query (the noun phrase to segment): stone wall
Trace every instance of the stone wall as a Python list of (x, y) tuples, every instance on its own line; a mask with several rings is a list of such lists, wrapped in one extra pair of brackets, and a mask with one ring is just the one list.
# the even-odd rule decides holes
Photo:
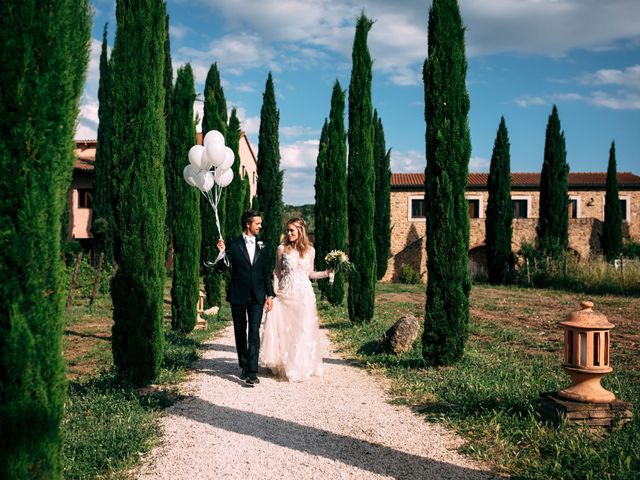
[[(400, 269), (403, 264), (408, 264), (421, 274), (422, 281), (426, 281), (426, 220), (410, 218), (412, 198), (423, 198), (423, 190), (395, 190), (391, 191), (391, 244), (387, 270), (381, 281), (397, 281)], [(605, 191), (570, 191), (569, 196), (578, 200), (577, 218), (569, 220), (569, 248), (583, 258), (600, 251), (600, 240), (604, 215)], [(528, 218), (516, 218), (513, 222), (512, 250), (517, 253), (524, 243), (535, 244), (539, 209), (539, 191), (513, 190), (512, 198), (528, 199)], [(470, 259), (473, 268), (481, 270), (486, 262), (484, 255), (485, 235), (485, 220), (488, 197), (488, 191), (467, 191), (467, 198), (480, 200), (481, 218), (470, 219)], [(625, 238), (640, 240), (640, 192), (620, 190), (620, 198), (626, 198), (629, 206), (627, 220), (623, 225), (623, 234)]]

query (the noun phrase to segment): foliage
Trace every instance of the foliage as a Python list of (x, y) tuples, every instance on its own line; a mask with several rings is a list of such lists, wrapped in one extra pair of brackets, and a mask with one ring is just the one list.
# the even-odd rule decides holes
[(241, 218), (242, 214), (246, 209), (244, 203), (244, 189), (240, 173), (240, 168), (241, 160), (239, 154), (239, 142), (241, 133), (239, 120), (237, 116), (237, 110), (233, 107), (226, 136), (226, 145), (234, 152), (234, 162), (232, 168), (234, 176), (231, 184), (226, 188), (227, 192), (226, 203), (226, 233), (229, 238), (237, 237), (242, 233)]
[(557, 107), (554, 105), (547, 124), (545, 141), (544, 158), (540, 181), (540, 210), (537, 231), (539, 248), (548, 255), (559, 256), (568, 248), (568, 178), (569, 168), (566, 158), (565, 136), (561, 129)]
[(617, 173), (615, 150), (615, 143), (612, 142), (609, 154), (609, 158), (606, 181), (605, 205), (604, 210), (604, 221), (602, 239), (602, 249), (608, 261), (612, 261), (614, 258), (618, 257), (622, 249), (622, 215), (618, 192)]
[(399, 268), (398, 279), (399, 282), (405, 284), (417, 284), (421, 283), (421, 276), (419, 272), (415, 268), (409, 264), (404, 264)]
[(243, 200), (242, 203), (244, 211), (248, 210), (252, 208), (251, 193), (251, 187), (249, 177), (247, 173), (242, 180), (242, 196)]
[(501, 118), (494, 145), (488, 181), (488, 200), (485, 223), (486, 227), (486, 242), (488, 276), (491, 283), (500, 284), (512, 281), (510, 261), (512, 256), (511, 246), (512, 240), (512, 228), (513, 212), (511, 196), (510, 149), (508, 134), (504, 117)]
[[(217, 65), (215, 62), (209, 69), (205, 83), (204, 94), (204, 113), (202, 123), (203, 135), (212, 130), (216, 130), (226, 136), (227, 128), (227, 113), (226, 102)], [(216, 257), (218, 252), (215, 246), (217, 239), (223, 237), (224, 232), (217, 232), (214, 215), (208, 202), (205, 197), (200, 196), (200, 210), (202, 227), (201, 248), (201, 261), (213, 261)], [(205, 268), (203, 272), (203, 278), (206, 296), (205, 301), (205, 309), (214, 306), (220, 306), (222, 301), (223, 277), (210, 268)], [(225, 228), (226, 222), (225, 212), (226, 208), (226, 189), (223, 190), (218, 206), (218, 211), (221, 228)]]
[[(329, 195), (326, 199), (327, 212), (334, 212), (326, 221), (325, 245), (327, 251), (334, 250), (346, 251), (347, 221), (347, 141), (344, 122), (345, 100), (345, 93), (340, 84), (336, 79), (332, 93), (330, 116), (328, 128), (328, 139), (326, 164), (329, 173), (327, 177), (330, 188)], [(342, 304), (345, 292), (345, 280), (344, 275), (336, 274), (333, 284), (328, 284), (325, 293), (327, 300), (334, 305)]]
[(424, 359), (432, 365), (449, 365), (462, 358), (468, 329), (469, 313), (468, 297), (472, 286), (468, 270), (469, 224), (468, 206), (465, 196), (471, 147), (468, 120), (470, 104), (465, 82), (467, 65), (465, 54), (464, 29), (457, 0), (434, 0), (429, 12), (428, 41), (428, 55), (423, 71), (425, 94), (427, 165), (425, 178), (427, 233), (427, 260), (428, 282), (424, 333), (422, 338)]
[(362, 13), (358, 19), (352, 53), (352, 70), (349, 91), (349, 105), (347, 198), (349, 249), (349, 256), (357, 270), (349, 275), (348, 304), (350, 321), (357, 323), (369, 321), (374, 315), (376, 278), (376, 255), (373, 234), (375, 207), (374, 191), (375, 187), (375, 175), (373, 153), (373, 118), (371, 94), (372, 72), (372, 62), (367, 44), (367, 36), (374, 22)]
[(170, 159), (165, 163), (168, 169), (166, 173), (167, 183), (172, 191), (171, 202), (171, 230), (173, 234), (174, 260), (174, 269), (171, 293), (172, 305), (172, 329), (188, 334), (194, 327), (196, 322), (196, 309), (199, 297), (199, 277), (201, 230), (198, 191), (187, 184), (183, 178), (183, 170), (188, 163), (188, 152), (195, 142), (196, 134), (193, 118), (193, 104), (195, 97), (193, 72), (189, 63), (178, 70), (176, 83), (173, 93), (168, 140)]
[[(164, 104), (164, 116), (166, 128), (166, 135), (168, 140), (170, 133), (170, 128), (173, 91), (173, 71), (170, 47), (170, 35), (167, 34), (165, 39), (164, 48), (164, 62), (163, 79), (164, 95), (165, 99)], [(172, 190), (171, 181), (165, 174), (165, 187), (167, 198), (167, 204), (165, 226), (166, 253), (167, 263), (171, 257), (173, 248), (172, 243), (173, 238), (172, 221), (173, 212), (171, 211), (173, 203), (172, 196), (176, 195)], [(171, 159), (171, 144), (167, 139), (166, 146), (164, 164), (165, 172), (169, 171), (171, 167), (170, 163)], [(165, 30), (169, 33), (169, 17), (167, 13), (165, 16)]]
[[(315, 259), (315, 270), (325, 270), (324, 256), (328, 253), (330, 246), (326, 245), (325, 236), (329, 233), (328, 228), (329, 218), (336, 213), (328, 210), (327, 199), (331, 194), (331, 187), (327, 163), (328, 131), (328, 121), (325, 119), (321, 132), (315, 171), (315, 193), (314, 216), (316, 224), (314, 246), (316, 254)], [(325, 281), (320, 281), (318, 285), (323, 296), (326, 296), (326, 290), (329, 284)]]
[(624, 243), (622, 247), (621, 253), (623, 257), (631, 259), (640, 259), (640, 242), (631, 240)]
[(382, 278), (386, 274), (388, 259), (390, 254), (391, 226), (390, 192), (391, 180), (390, 159), (391, 149), (387, 150), (386, 145), (382, 120), (378, 115), (375, 109), (373, 122), (374, 134), (374, 146), (373, 151), (375, 174), (375, 200), (374, 233), (377, 266), (376, 271), (378, 280)]
[(266, 267), (271, 271), (275, 264), (275, 249), (280, 242), (280, 238), (283, 228), (283, 203), (282, 199), (283, 183), (283, 172), (280, 168), (279, 136), (278, 132), (279, 124), (279, 112), (277, 108), (272, 74), (269, 72), (263, 96), (263, 103), (261, 109), (258, 146), (257, 173), (258, 178), (257, 187), (257, 197), (253, 199), (255, 209), (263, 214), (263, 236), (270, 251), (269, 253), (270, 265)]
[(73, 138), (88, 59), (90, 36), (90, 7), (86, 0), (47, 0), (40, 2), (1, 2), (0, 57), (0, 192), (0, 360), (0, 479), (62, 479), (60, 424), (63, 414), (66, 384), (61, 341), (64, 326), (62, 312), (61, 218), (66, 207), (74, 160)]
[(586, 260), (581, 260), (568, 252), (559, 257), (544, 256), (544, 252), (537, 250), (532, 245), (523, 245), (520, 253), (525, 260), (519, 269), (518, 284), (524, 286), (532, 286), (538, 288), (550, 288), (574, 292), (606, 294), (640, 295), (640, 264), (638, 260), (625, 259), (622, 264), (618, 258), (616, 263), (607, 261), (605, 257), (595, 256)]
[(111, 290), (114, 308), (113, 347), (114, 363), (118, 372), (137, 385), (149, 384), (159, 372), (164, 344), (163, 325), (163, 287), (165, 275), (165, 244), (166, 200), (164, 173), (164, 158), (166, 151), (163, 80), (166, 12), (163, 1), (155, 0), (148, 4), (118, 0), (116, 6), (117, 31), (112, 56), (112, 97), (113, 101), (112, 184), (115, 197), (115, 253), (118, 269), (111, 283)]
[(112, 263), (114, 258), (113, 245), (113, 230), (114, 226), (113, 209), (113, 195), (109, 177), (111, 157), (112, 129), (111, 68), (108, 58), (107, 31), (107, 24), (104, 25), (102, 48), (100, 59), (100, 76), (98, 92), (98, 99), (99, 103), (97, 141), (94, 168), (93, 191), (93, 216), (91, 224), (91, 232), (94, 238), (94, 250), (99, 253), (104, 252), (106, 263)]
[[(297, 206), (284, 204), (284, 218), (287, 219), (294, 217), (302, 217), (305, 221), (307, 228), (307, 232), (310, 236), (315, 237), (317, 229), (315, 219), (315, 213), (314, 215), (315, 208), (315, 204), (308, 204)], [(314, 245), (315, 248), (315, 242)]]
[[(71, 479), (100, 478), (128, 478), (127, 471), (140, 462), (143, 454), (147, 452), (160, 441), (159, 413), (178, 398), (175, 383), (186, 380), (189, 367), (200, 355), (203, 347), (202, 343), (228, 324), (230, 314), (226, 305), (213, 322), (210, 318), (208, 330), (198, 330), (186, 335), (170, 330), (166, 332), (164, 358), (157, 382), (151, 389), (138, 389), (113, 373), (110, 355), (99, 363), (99, 372), (70, 381), (63, 425), (63, 451), (64, 477)], [(81, 333), (87, 323), (84, 319), (90, 314), (93, 326), (100, 325), (101, 330), (94, 334), (77, 337), (87, 342), (98, 335), (107, 339), (111, 315), (111, 304), (107, 295), (100, 294), (92, 312), (88, 308), (88, 293), (79, 291), (78, 304), (66, 316), (66, 325)], [(100, 354), (94, 353), (92, 357), (81, 357), (73, 362), (79, 370), (87, 370), (91, 361)], [(102, 341), (96, 348), (109, 349), (109, 342)]]
[[(391, 379), (390, 389), (396, 403), (409, 405), (430, 421), (441, 423), (464, 437), (466, 442), (462, 452), (490, 465), (495, 472), (521, 479), (584, 479), (591, 478), (624, 479), (637, 478), (640, 471), (640, 422), (637, 418), (623, 427), (605, 435), (561, 424), (553, 425), (543, 419), (538, 412), (540, 392), (556, 391), (568, 385), (569, 379), (559, 366), (561, 347), (559, 333), (551, 342), (528, 323), (500, 322), (494, 319), (517, 315), (524, 309), (533, 319), (557, 308), (556, 303), (575, 302), (572, 296), (533, 290), (528, 296), (520, 295), (516, 306), (511, 300), (519, 291), (513, 288), (477, 286), (471, 300), (475, 314), (470, 321), (471, 335), (463, 357), (456, 365), (445, 368), (427, 368), (418, 348), (398, 356), (381, 353), (374, 348), (379, 337), (397, 320), (397, 311), (418, 312), (422, 307), (422, 287), (381, 283), (378, 289), (388, 294), (371, 323), (355, 326), (346, 321), (344, 309), (319, 305), (321, 320), (329, 329), (344, 355), (356, 360)], [(618, 368), (602, 382), (620, 398), (635, 405), (640, 399), (639, 364), (637, 354), (624, 356), (627, 368)], [(599, 297), (593, 299), (597, 305), (609, 304), (611, 311), (625, 305), (627, 313), (633, 311), (638, 299)], [(618, 362), (623, 359), (619, 349), (613, 353)], [(403, 298), (402, 303), (390, 299), (392, 294)]]

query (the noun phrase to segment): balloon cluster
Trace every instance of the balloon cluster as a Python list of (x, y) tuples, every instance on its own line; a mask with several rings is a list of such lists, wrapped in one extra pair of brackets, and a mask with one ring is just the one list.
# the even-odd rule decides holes
[(231, 168), (235, 159), (234, 152), (226, 146), (223, 134), (216, 130), (211, 130), (204, 136), (203, 145), (195, 145), (191, 147), (188, 153), (189, 164), (183, 169), (183, 175), (186, 182), (191, 186), (198, 188), (207, 199), (213, 209), (220, 238), (222, 238), (222, 234), (217, 207), (222, 193), (222, 189), (226, 187), (232, 182), (234, 175)]

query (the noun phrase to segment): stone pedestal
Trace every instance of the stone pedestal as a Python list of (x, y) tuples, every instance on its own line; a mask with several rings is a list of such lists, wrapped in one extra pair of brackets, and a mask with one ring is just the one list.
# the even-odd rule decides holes
[(633, 415), (631, 404), (617, 399), (604, 403), (593, 403), (577, 402), (565, 399), (559, 396), (557, 392), (541, 393), (542, 409), (541, 413), (544, 418), (551, 420), (555, 423), (559, 423), (565, 420), (570, 424), (577, 425), (582, 425), (597, 428), (606, 428), (610, 429), (614, 427), (621, 426), (630, 421)]
[(197, 330), (206, 330), (208, 327), (207, 321), (200, 316), (204, 313), (204, 300), (206, 296), (201, 290), (199, 293), (199, 298), (197, 308), (197, 313), (196, 324), (194, 328)]

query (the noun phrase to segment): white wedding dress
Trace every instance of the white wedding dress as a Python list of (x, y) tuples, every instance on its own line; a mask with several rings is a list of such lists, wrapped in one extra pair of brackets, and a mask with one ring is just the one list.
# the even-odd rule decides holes
[(277, 252), (275, 274), (277, 283), (276, 294), (271, 311), (265, 314), (260, 349), (260, 365), (269, 368), (276, 376), (293, 381), (304, 381), (313, 376), (321, 376), (323, 371), (322, 362), (322, 336), (320, 332), (315, 295), (312, 287), (311, 280), (328, 277), (327, 272), (317, 272), (313, 270), (315, 251), (311, 246), (302, 259), (297, 250), (286, 251), (283, 245), (279, 245)]

